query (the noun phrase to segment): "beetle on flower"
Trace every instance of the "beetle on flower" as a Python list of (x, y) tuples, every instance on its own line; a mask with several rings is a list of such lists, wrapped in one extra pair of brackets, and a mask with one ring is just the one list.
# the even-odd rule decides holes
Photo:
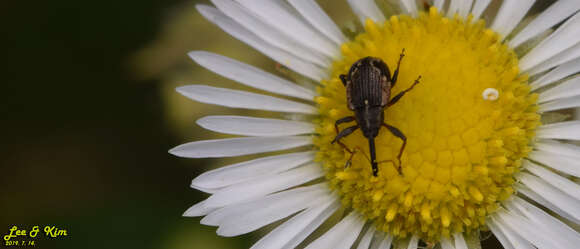
[[(204, 173), (193, 180), (192, 187), (212, 195), (187, 210), (184, 216), (204, 216), (202, 224), (218, 226), (217, 234), (224, 236), (234, 236), (247, 233), (284, 218), (289, 218), (258, 241), (252, 248), (390, 248), (393, 243), (400, 248), (418, 248), (421, 243), (446, 249), (464, 249), (479, 244), (479, 231), (490, 230), (505, 248), (575, 248), (580, 242), (580, 233), (566, 224), (580, 224), (580, 186), (575, 182), (580, 176), (580, 147), (568, 141), (580, 139), (580, 120), (562, 120), (541, 123), (542, 116), (558, 110), (580, 107), (580, 78), (574, 77), (580, 66), (580, 1), (558, 0), (523, 24), (523, 20), (536, 1), (496, 1), (500, 8), (489, 8), (491, 0), (429, 0), (430, 8), (424, 9), (414, 0), (398, 0), (402, 12), (387, 19), (373, 0), (347, 1), (365, 28), (354, 37), (348, 39), (314, 0), (261, 1), (245, 0), (211, 0), (216, 7), (197, 5), (201, 14), (226, 32), (318, 85), (314, 90), (251, 66), (213, 53), (197, 51), (189, 53), (192, 59), (209, 70), (245, 85), (292, 99), (201, 85), (181, 86), (177, 91), (196, 101), (223, 106), (295, 114), (296, 120), (234, 116), (209, 116), (197, 121), (203, 128), (228, 134), (248, 136), (186, 143), (169, 150), (173, 155), (192, 158), (229, 157), (295, 149), (300, 151), (269, 156), (230, 165)], [(337, 143), (336, 121), (350, 114), (344, 82), (352, 65), (361, 58), (372, 57), (395, 69), (403, 47), (407, 51), (392, 91), (398, 93), (411, 88), (417, 76), (421, 74), (421, 85), (384, 111), (391, 125), (405, 131), (407, 144), (389, 133), (378, 133), (374, 140), (377, 162), (385, 162), (376, 173), (368, 165), (368, 138), (357, 130), (339, 141), (349, 148), (363, 148), (363, 153), (350, 153)], [(345, 217), (311, 243), (303, 242), (336, 212), (344, 212)]]

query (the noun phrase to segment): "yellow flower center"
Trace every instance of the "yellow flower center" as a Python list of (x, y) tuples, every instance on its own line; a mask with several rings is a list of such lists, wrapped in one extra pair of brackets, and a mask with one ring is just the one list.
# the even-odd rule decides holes
[[(317, 100), (320, 116), (316, 131), (321, 135), (314, 140), (318, 149), (317, 160), (322, 163), (331, 187), (340, 194), (344, 206), (352, 208), (374, 222), (377, 228), (398, 237), (405, 237), (416, 234), (426, 241), (436, 242), (442, 237), (458, 232), (471, 232), (485, 229), (485, 217), (496, 210), (499, 204), (513, 193), (514, 174), (520, 170), (522, 158), (528, 154), (535, 129), (540, 123), (536, 105), (537, 95), (530, 93), (527, 75), (519, 75), (517, 55), (503, 43), (497, 33), (485, 28), (485, 22), (442, 17), (433, 7), (428, 13), (421, 13), (417, 19), (402, 15), (391, 17), (389, 21), (379, 25), (367, 19), (365, 30), (352, 41), (342, 45), (342, 58), (333, 64), (331, 78), (322, 81)], [(379, 172), (376, 178), (372, 174), (368, 141), (359, 129), (340, 140), (350, 149), (358, 148), (349, 167), (344, 167), (351, 154), (338, 144), (330, 144), (337, 134), (334, 125), (337, 119), (355, 115), (347, 106), (346, 91), (338, 76), (346, 74), (353, 63), (366, 56), (381, 57), (393, 73), (403, 47), (405, 51), (396, 85), (391, 91), (391, 98), (411, 85), (418, 76), (422, 76), (421, 81), (395, 104), (384, 109), (385, 122), (399, 129), (407, 138), (407, 146), (402, 155), (401, 174), (397, 171), (398, 164), (397, 157), (403, 142), (382, 126), (375, 141)], [(354, 121), (340, 126), (340, 130), (355, 125)]]

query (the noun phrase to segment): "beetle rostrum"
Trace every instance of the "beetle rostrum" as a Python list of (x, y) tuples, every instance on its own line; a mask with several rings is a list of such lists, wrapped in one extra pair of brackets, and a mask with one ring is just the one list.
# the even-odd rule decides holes
[[(337, 143), (350, 153), (350, 157), (347, 161), (345, 167), (349, 166), (354, 155), (360, 148), (350, 149), (339, 140), (360, 128), (364, 136), (368, 139), (370, 155), (370, 161), (372, 168), (373, 176), (377, 177), (378, 171), (378, 163), (376, 159), (375, 138), (378, 134), (381, 127), (385, 127), (395, 136), (401, 139), (403, 142), (397, 157), (399, 163), (397, 167), (399, 174), (402, 174), (401, 163), (401, 157), (406, 145), (407, 140), (404, 134), (398, 129), (385, 122), (385, 117), (384, 110), (397, 102), (416, 85), (420, 82), (421, 76), (419, 76), (410, 87), (391, 98), (391, 89), (396, 85), (400, 65), (404, 55), (404, 49), (403, 49), (398, 60), (397, 67), (392, 76), (387, 65), (380, 58), (368, 57), (363, 58), (355, 62), (351, 67), (347, 75), (340, 75), (340, 78), (346, 89), (347, 103), (348, 108), (354, 112), (354, 116), (348, 116), (340, 119), (335, 122), (335, 127), (337, 135), (331, 143)], [(339, 132), (339, 124), (350, 122), (356, 121), (356, 124), (344, 129)]]

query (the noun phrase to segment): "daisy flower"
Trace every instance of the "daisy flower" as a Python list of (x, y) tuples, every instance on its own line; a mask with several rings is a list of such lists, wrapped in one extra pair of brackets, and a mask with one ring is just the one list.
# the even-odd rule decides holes
[[(580, 186), (575, 182), (580, 176), (580, 147), (571, 142), (580, 140), (580, 120), (554, 119), (554, 111), (580, 107), (580, 77), (574, 77), (580, 68), (580, 0), (558, 0), (539, 13), (527, 14), (537, 1), (450, 0), (437, 0), (419, 4), (414, 0), (401, 0), (384, 11), (372, 0), (347, 0), (362, 27), (353, 36), (343, 32), (314, 0), (261, 1), (247, 0), (212, 0), (213, 6), (197, 5), (201, 14), (226, 32), (302, 77), (295, 82), (221, 55), (202, 51), (192, 52), (188, 55), (198, 64), (224, 77), (268, 93), (262, 94), (202, 85), (187, 85), (176, 90), (184, 96), (203, 103), (270, 112), (271, 118), (239, 116), (207, 116), (197, 121), (199, 125), (209, 130), (241, 137), (189, 142), (171, 149), (170, 154), (188, 158), (219, 158), (274, 152), (269, 155), (212, 170), (194, 178), (191, 186), (212, 196), (185, 211), (185, 216), (205, 216), (200, 223), (217, 227), (220, 236), (235, 236), (251, 232), (277, 221), (279, 225), (254, 244), (252, 248), (391, 248), (440, 247), (446, 249), (480, 248), (480, 232), (491, 231), (506, 249), (521, 248), (561, 249), (580, 246), (580, 235), (573, 227), (580, 224)], [(348, 107), (346, 85), (341, 79), (358, 60), (368, 56), (384, 61), (392, 73), (398, 68), (398, 79), (391, 91), (391, 98), (411, 87), (420, 75), (420, 82), (393, 105), (383, 109), (384, 120), (401, 134), (381, 126), (372, 151), (354, 118), (336, 122), (355, 113)], [(378, 174), (374, 176), (369, 157), (375, 150)], [(353, 133), (333, 143), (340, 129)], [(397, 13), (388, 18), (386, 12)]]

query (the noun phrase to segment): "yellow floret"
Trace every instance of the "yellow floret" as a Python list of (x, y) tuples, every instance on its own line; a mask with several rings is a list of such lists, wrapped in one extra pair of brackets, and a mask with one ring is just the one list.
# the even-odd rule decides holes
[[(499, 202), (513, 194), (514, 174), (520, 170), (522, 158), (531, 150), (529, 145), (535, 129), (540, 124), (536, 105), (537, 95), (531, 93), (527, 84), (528, 76), (519, 74), (517, 55), (509, 47), (501, 43), (499, 35), (486, 28), (484, 22), (443, 17), (433, 8), (427, 13), (421, 13), (417, 19), (404, 15), (392, 17), (384, 23), (365, 22), (366, 32), (360, 34), (353, 40), (341, 45), (342, 58), (333, 63), (331, 77), (322, 81), (318, 91), (320, 96), (315, 99), (320, 113), (317, 131), (321, 135), (313, 141), (319, 151), (316, 158), (323, 166), (331, 187), (339, 193), (344, 204), (374, 221), (378, 229), (400, 237), (416, 234), (426, 241), (436, 242), (443, 236), (459, 232), (471, 232), (484, 228), (485, 217), (496, 210)], [(346, 73), (354, 62), (366, 56), (378, 57), (387, 63), (392, 73), (395, 69), (402, 49), (405, 49), (405, 56), (401, 64), (397, 83), (391, 92), (391, 97), (408, 88), (418, 76), (422, 76), (421, 82), (394, 105), (385, 109), (385, 122), (400, 129), (407, 137), (407, 146), (402, 156), (402, 175), (397, 171), (398, 163), (396, 157), (402, 144), (401, 140), (382, 127), (376, 140), (376, 150), (379, 167), (378, 177), (373, 177), (369, 160), (368, 142), (359, 130), (341, 140), (347, 147), (363, 149), (354, 155), (350, 168), (343, 167), (351, 155), (338, 144), (330, 144), (337, 134), (333, 124), (341, 117), (354, 115), (347, 107), (345, 89), (338, 76)], [(482, 98), (483, 90), (495, 88), (500, 93), (496, 101)], [(353, 124), (342, 124), (341, 130)]]

